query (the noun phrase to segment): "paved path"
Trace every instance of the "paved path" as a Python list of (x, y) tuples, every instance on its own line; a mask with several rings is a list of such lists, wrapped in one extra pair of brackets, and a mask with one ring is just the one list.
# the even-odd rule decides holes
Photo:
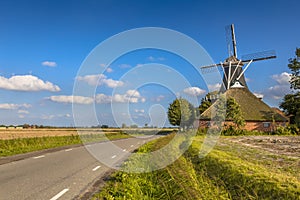
[[(129, 152), (134, 150), (144, 143), (154, 138), (128, 138), (130, 139), (125, 139), (113, 141), (113, 144), (119, 148), (116, 148), (107, 142), (105, 142), (56, 151), (56, 152), (41, 154), (21, 160), (0, 165), (0, 200), (20, 200), (24, 199), (33, 200), (43, 200), (70, 199), (79, 198), (89, 190), (97, 180), (101, 179), (101, 178), (112, 169), (101, 163), (118, 166), (131, 154)], [(96, 157), (101, 159), (102, 163), (100, 162), (89, 153), (87, 149), (97, 152)]]

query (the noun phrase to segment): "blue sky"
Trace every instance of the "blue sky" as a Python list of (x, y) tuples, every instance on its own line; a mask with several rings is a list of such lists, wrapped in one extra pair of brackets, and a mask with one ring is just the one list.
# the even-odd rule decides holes
[[(96, 122), (90, 119), (90, 113), (84, 111), (82, 115), (86, 120), (82, 121), (81, 125), (92, 125), (101, 124), (118, 125), (123, 122), (129, 125), (133, 123), (141, 125), (147, 124), (160, 126), (164, 123), (167, 106), (178, 96), (201, 99), (212, 85), (207, 85), (203, 79), (187, 61), (172, 53), (156, 49), (147, 49), (135, 51), (121, 56), (109, 65), (99, 62), (99, 69), (107, 70), (101, 75), (97, 74), (84, 74), (89, 76), (77, 75), (82, 64), (91, 51), (100, 43), (120, 32), (132, 29), (146, 27), (159, 27), (171, 29), (183, 33), (198, 42), (207, 52), (215, 62), (223, 61), (227, 56), (227, 51), (224, 26), (235, 23), (238, 55), (240, 55), (274, 49), (278, 55), (276, 59), (252, 63), (246, 74), (249, 88), (252, 92), (264, 95), (264, 101), (271, 106), (277, 106), (285, 93), (289, 92), (287, 63), (289, 58), (293, 57), (296, 47), (300, 47), (300, 34), (298, 22), (299, 1), (294, 0), (288, 1), (173, 1), (144, 0), (138, 1), (90, 1), (0, 1), (0, 124), (21, 124), (25, 123), (64, 126), (74, 125), (72, 107), (72, 102), (83, 109), (87, 105), (94, 105), (97, 118)], [(175, 70), (185, 77), (193, 88), (182, 88), (179, 83), (176, 92), (160, 85), (150, 84), (137, 88), (131, 87), (135, 78), (120, 80), (123, 76), (134, 71), (137, 66), (154, 63), (167, 66)], [(72, 99), (74, 81), (84, 84), (88, 87), (96, 84), (95, 97), (83, 95)], [(111, 106), (107, 101), (117, 102), (116, 113), (112, 114)], [(156, 74), (147, 73), (139, 76), (148, 78)], [(170, 82), (177, 82), (167, 76)], [(164, 76), (164, 71), (159, 72)], [(126, 100), (129, 104), (123, 104)], [(131, 114), (131, 120), (127, 117)]]

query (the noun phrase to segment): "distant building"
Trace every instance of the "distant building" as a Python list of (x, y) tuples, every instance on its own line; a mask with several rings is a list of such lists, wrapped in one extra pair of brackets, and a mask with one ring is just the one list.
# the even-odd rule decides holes
[[(288, 118), (280, 111), (270, 107), (266, 104), (259, 98), (253, 94), (246, 88), (229, 88), (225, 93), (227, 99), (231, 97), (235, 99), (235, 100), (240, 106), (241, 111), (246, 123), (244, 128), (242, 129), (249, 130), (268, 131), (272, 131), (276, 129), (276, 127), (281, 126), (286, 126), (289, 122)], [(199, 120), (199, 127), (209, 127), (211, 119), (211, 112), (212, 108), (216, 102), (212, 106), (202, 113)], [(225, 121), (225, 125), (231, 125), (234, 124), (230, 121)]]

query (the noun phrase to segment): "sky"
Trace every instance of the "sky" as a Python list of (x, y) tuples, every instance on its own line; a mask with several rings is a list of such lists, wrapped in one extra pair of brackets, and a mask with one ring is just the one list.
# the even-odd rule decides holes
[[(234, 23), (238, 56), (268, 50), (275, 50), (278, 58), (252, 63), (245, 73), (249, 89), (254, 93), (264, 95), (263, 101), (273, 107), (277, 107), (285, 94), (290, 92), (289, 81), (288, 59), (294, 57), (296, 47), (300, 47), (300, 37), (298, 13), (300, 2), (295, 0), (252, 1), (219, 1), (133, 0), (103, 0), (43, 1), (31, 0), (25, 1), (8, 0), (0, 2), (0, 124), (10, 125), (29, 124), (60, 126), (85, 126), (100, 125), (119, 126), (123, 123), (154, 126), (169, 126), (166, 114), (168, 106), (178, 96), (189, 99), (196, 107), (206, 93), (220, 86), (216, 74), (202, 73), (200, 66), (224, 61), (228, 57), (225, 33), (225, 26)], [(167, 48), (140, 48), (121, 54), (121, 50), (133, 45), (136, 41), (153, 42), (150, 38), (161, 30), (170, 36), (159, 40), (158, 47), (162, 44), (178, 50), (177, 54)], [(140, 33), (135, 37), (125, 38), (115, 46), (110, 46), (113, 39), (125, 33), (133, 33), (128, 30)], [(188, 38), (197, 43), (204, 49), (188, 48), (184, 38)], [(195, 64), (181, 54), (192, 56), (198, 54)], [(153, 34), (145, 35), (142, 30), (152, 27)], [(105, 60), (107, 56), (115, 56), (113, 60)], [(107, 40), (108, 47), (101, 49)], [(183, 38), (172, 36), (173, 32)]]

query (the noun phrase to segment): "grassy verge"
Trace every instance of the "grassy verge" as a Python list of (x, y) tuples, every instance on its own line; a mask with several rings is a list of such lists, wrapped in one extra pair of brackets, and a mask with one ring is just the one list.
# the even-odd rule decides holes
[[(295, 165), (293, 170), (290, 169), (291, 163), (296, 161), (286, 157), (278, 155), (272, 155), (258, 149), (244, 148), (238, 144), (231, 143), (222, 138), (217, 146), (209, 155), (204, 158), (199, 158), (198, 153), (204, 137), (196, 137), (188, 151), (172, 164), (163, 169), (155, 171), (151, 173), (143, 173), (139, 174), (129, 173), (119, 171), (112, 175), (111, 179), (104, 188), (102, 188), (101, 192), (95, 195), (93, 199), (299, 199), (300, 193), (300, 188), (299, 173), (299, 166)], [(143, 146), (137, 152), (150, 152), (158, 149), (167, 144), (172, 137), (172, 134)], [(124, 168), (131, 165), (135, 165), (139, 162), (134, 155), (125, 163)], [(270, 160), (275, 156), (277, 161), (279, 157), (287, 161), (286, 165), (277, 163)]]
[(108, 140), (113, 140), (127, 138), (131, 137), (130, 135), (119, 132), (104, 134), (89, 134), (78, 136), (79, 135), (61, 136), (50, 136), (30, 138), (21, 138), (6, 140), (0, 140), (0, 157), (2, 157), (25, 153), (46, 149), (77, 144), (96, 142), (104, 141), (110, 139)]

